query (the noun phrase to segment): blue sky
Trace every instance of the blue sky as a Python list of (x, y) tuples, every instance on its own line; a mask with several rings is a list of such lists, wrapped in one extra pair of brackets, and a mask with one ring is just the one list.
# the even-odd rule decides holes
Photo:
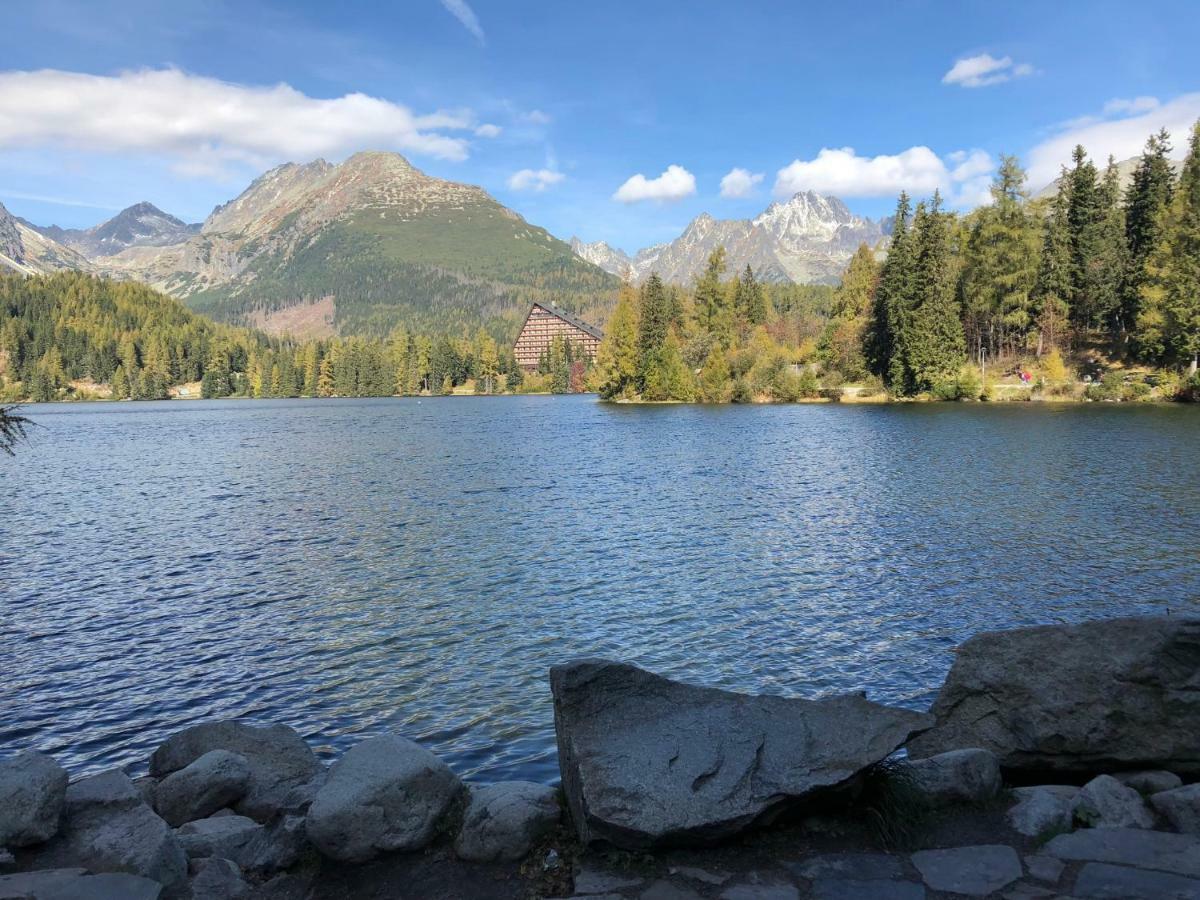
[(869, 2), (865, 3), (705, 2), (572, 3), (519, 0), (424, 0), (267, 3), (188, 0), (42, 0), (6, 6), (0, 40), (0, 199), (10, 210), (40, 224), (88, 226), (143, 198), (189, 221), (198, 221), (273, 164), (322, 156), (335, 161), (358, 149), (396, 149), (430, 174), (477, 184), (561, 238), (603, 239), (629, 250), (675, 237), (693, 216), (748, 217), (798, 188), (837, 194), (862, 215), (886, 214), (901, 186), (921, 196), (938, 187), (963, 209), (981, 201), (999, 153), (1017, 153), (1030, 168), (1035, 188), (1050, 178), (1078, 139), (1096, 155), (1135, 156), (1148, 133), (1165, 124), (1183, 147), (1185, 127), (1200, 116), (1200, 17), (1196, 3)]

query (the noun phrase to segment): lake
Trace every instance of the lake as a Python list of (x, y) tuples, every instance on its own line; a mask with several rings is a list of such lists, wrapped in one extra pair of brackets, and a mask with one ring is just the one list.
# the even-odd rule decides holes
[(172, 402), (29, 406), (38, 425), (15, 459), (0, 458), (0, 756), (28, 746), (52, 753), (76, 773), (120, 765), (143, 772), (150, 752), (167, 734), (202, 720), (231, 716), (294, 725), (326, 759), (370, 734), (392, 729), (421, 742), (475, 781), (558, 778), (547, 667), (580, 655), (619, 658), (696, 684), (805, 697), (858, 689), (877, 700), (925, 709), (951, 663), (951, 648), (980, 629), (1200, 608), (1200, 407), (1154, 405), (614, 406), (587, 397)]

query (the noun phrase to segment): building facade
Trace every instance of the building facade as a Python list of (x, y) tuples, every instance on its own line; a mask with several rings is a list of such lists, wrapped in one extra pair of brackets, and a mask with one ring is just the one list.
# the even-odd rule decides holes
[(549, 303), (533, 304), (514, 346), (514, 353), (517, 363), (527, 371), (535, 370), (543, 354), (548, 351), (555, 337), (563, 337), (577, 348), (582, 349), (593, 361), (603, 335), (600, 330), (584, 322), (573, 315)]

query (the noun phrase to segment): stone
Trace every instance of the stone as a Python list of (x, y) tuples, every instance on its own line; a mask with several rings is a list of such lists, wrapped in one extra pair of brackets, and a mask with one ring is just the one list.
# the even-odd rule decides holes
[(857, 693), (814, 701), (770, 696), (752, 696), (678, 683), (629, 665), (600, 660), (586, 660), (553, 667), (550, 674), (562, 786), (580, 838), (585, 844), (604, 841), (625, 849), (644, 849), (673, 844), (710, 842), (729, 837), (820, 791), (846, 783), (865, 768), (885, 758), (930, 720), (923, 714), (873, 703)]
[(118, 770), (109, 770), (73, 783), (67, 788), (62, 833), (39, 855), (39, 865), (63, 863), (87, 868), (96, 873), (129, 873), (160, 883), (168, 893), (185, 885), (187, 874), (187, 858), (176, 836), (169, 826), (144, 803), (142, 795), (125, 774)]
[(285, 814), (266, 826), (261, 826), (235, 856), (235, 860), (245, 871), (269, 875), (294, 866), (308, 847), (306, 820), (304, 816)]
[(1013, 848), (1005, 845), (980, 845), (917, 852), (910, 856), (928, 887), (933, 890), (977, 896), (985, 896), (1000, 890), (1023, 876), (1023, 871), (1019, 857)]
[(812, 886), (812, 897), (816, 900), (925, 900), (926, 894), (924, 886), (914, 882), (898, 880), (877, 880), (823, 877), (815, 881)]
[(1060, 860), (1050, 856), (1040, 855), (1029, 855), (1024, 858), (1025, 866), (1029, 876), (1039, 881), (1051, 884), (1057, 884), (1065, 867), (1064, 863)]
[(701, 896), (690, 888), (661, 878), (639, 895), (641, 900), (702, 900)]
[(1153, 816), (1140, 794), (1135, 790), (1122, 784), (1111, 776), (1101, 775), (1086, 784), (1072, 802), (1072, 817), (1074, 822), (1089, 827), (1116, 828), (1154, 828)]
[(637, 887), (643, 883), (643, 879), (585, 867), (574, 879), (574, 891), (576, 895), (597, 895), (611, 893)]
[(995, 798), (1001, 790), (1002, 778), (998, 759), (992, 751), (976, 748), (949, 751), (927, 758), (906, 761), (899, 769), (930, 805), (941, 806), (959, 803), (981, 803)]
[(131, 780), (142, 796), (144, 802), (153, 809), (156, 807), (157, 779), (150, 776), (140, 776)]
[(309, 780), (288, 790), (280, 802), (281, 811), (301, 815), (306, 814), (317, 793), (324, 784), (328, 777), (328, 769), (322, 766), (318, 772)]
[(45, 842), (57, 833), (68, 781), (67, 772), (50, 757), (37, 751), (23, 751), (8, 759), (0, 761), (0, 847), (23, 847)]
[(1103, 862), (1176, 873), (1193, 877), (1200, 877), (1200, 837), (1139, 829), (1103, 828), (1083, 830), (1055, 837), (1043, 849), (1044, 854), (1067, 860)]
[(903, 871), (900, 858), (886, 854), (847, 852), (820, 855), (786, 865), (798, 877), (813, 881), (828, 878), (862, 880), (884, 880), (902, 877)]
[(1150, 795), (1164, 791), (1168, 791), (1182, 786), (1182, 779), (1173, 773), (1161, 770), (1145, 770), (1141, 771), (1113, 773), (1113, 778), (1145, 795)]
[(251, 775), (249, 765), (245, 757), (226, 750), (212, 750), (183, 768), (165, 777), (157, 786), (155, 797), (155, 807), (161, 817), (172, 826), (177, 827), (187, 822), (203, 818), (241, 799), (249, 787)]
[(0, 898), (32, 898), (36, 900), (158, 900), (163, 886), (152, 880), (127, 873), (110, 873), (88, 874), (84, 869), (72, 868), (29, 872), (0, 878)]
[(227, 859), (212, 857), (193, 861), (192, 868), (193, 876), (189, 882), (193, 900), (234, 900), (248, 896), (251, 888), (243, 878), (240, 868), (232, 861)]
[(730, 879), (730, 874), (726, 872), (713, 871), (691, 866), (674, 866), (669, 869), (669, 874), (681, 876), (690, 880), (716, 886), (720, 886)]
[(322, 854), (342, 862), (365, 861), (382, 852), (419, 849), (429, 843), (462, 789), (461, 782), (441, 760), (417, 744), (396, 735), (387, 734), (365, 740), (346, 752), (334, 765), (306, 815), (308, 838)]
[(1152, 795), (1149, 802), (1153, 809), (1177, 831), (1189, 834), (1200, 835), (1200, 782), (1186, 786), (1159, 792)]
[(910, 755), (922, 757), (962, 748), (981, 747), (995, 752), (1003, 769), (1081, 774), (1136, 768), (1162, 768), (1182, 774), (1200, 774), (1200, 695), (1193, 683), (1200, 664), (1200, 617), (1156, 616), (1103, 620), (1074, 625), (1051, 625), (980, 634), (968, 640), (958, 649), (950, 672), (932, 708), (938, 724), (909, 743)]
[(731, 886), (723, 891), (719, 895), (720, 900), (800, 900), (799, 890), (792, 884), (779, 882), (775, 883), (763, 883), (739, 884)]
[(1007, 811), (1007, 820), (1014, 830), (1025, 836), (1042, 838), (1070, 830), (1072, 823), (1072, 805), (1080, 789), (1072, 786), (1045, 785), (1031, 787), (1013, 788), (1012, 793), (1018, 802)]
[(0, 848), (0, 868), (7, 868), (13, 866), (15, 863), (15, 858), (11, 851), (10, 851), (5, 848)]
[(561, 818), (556, 791), (550, 787), (529, 782), (503, 782), (482, 787), (473, 787), (454, 846), (458, 856), (464, 860), (481, 862), (518, 860), (526, 855), (538, 841), (551, 832)]
[(265, 822), (283, 809), (285, 800), (293, 789), (309, 783), (322, 768), (311, 748), (295, 730), (285, 725), (258, 727), (231, 720), (225, 720), (192, 726), (172, 736), (155, 750), (150, 761), (150, 775), (161, 778), (182, 769), (213, 750), (225, 750), (244, 756), (251, 775), (249, 789), (234, 807), (238, 813)]
[(1081, 898), (1112, 898), (1118, 900), (1161, 898), (1165, 900), (1200, 900), (1200, 880), (1179, 875), (1093, 862), (1085, 865), (1077, 875), (1072, 895)]
[(187, 856), (192, 859), (214, 857), (236, 860), (244, 855), (244, 849), (265, 827), (247, 817), (235, 816), (216, 816), (187, 823), (178, 829), (177, 836)]
[(35, 896), (60, 884), (76, 880), (88, 874), (85, 868), (72, 867), (68, 868), (53, 868), (0, 876), (0, 900), (9, 900), (9, 898), (24, 898)]

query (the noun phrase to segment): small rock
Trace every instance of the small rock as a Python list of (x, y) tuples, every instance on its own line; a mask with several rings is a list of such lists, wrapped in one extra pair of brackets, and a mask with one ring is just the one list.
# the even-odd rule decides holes
[(1028, 855), (1024, 859), (1026, 869), (1031, 877), (1039, 881), (1056, 885), (1063, 872), (1064, 864), (1061, 860), (1053, 857), (1041, 855)]
[(168, 824), (177, 827), (187, 822), (203, 818), (237, 801), (245, 794), (250, 782), (250, 768), (244, 756), (225, 750), (213, 750), (200, 757), (182, 769), (169, 775), (158, 784), (156, 794), (156, 809)]
[(0, 848), (0, 868), (4, 868), (11, 867), (15, 862), (15, 858), (11, 852), (5, 848)]
[(702, 900), (701, 896), (690, 888), (663, 879), (655, 882), (640, 895), (640, 900)]
[(513, 861), (524, 857), (536, 843), (552, 830), (561, 818), (556, 792), (552, 787), (526, 782), (505, 782), (472, 789), (461, 827), (455, 842), (455, 851), (461, 859), (478, 862)]
[(922, 851), (912, 854), (911, 858), (928, 887), (934, 890), (978, 896), (983, 896), (1000, 890), (1024, 876), (1020, 860), (1013, 848), (1005, 845), (981, 845), (946, 849)]
[(542, 867), (544, 871), (557, 870), (561, 865), (561, 859), (556, 849), (551, 848), (546, 854), (543, 860)]
[(794, 885), (786, 883), (765, 883), (763, 884), (740, 884), (729, 887), (719, 895), (720, 900), (800, 900), (800, 893)]
[(1140, 771), (1114, 773), (1113, 778), (1145, 795), (1150, 795), (1164, 791), (1172, 790), (1181, 786), (1183, 782), (1179, 776), (1167, 771), (1159, 770), (1146, 770)]
[(585, 867), (574, 879), (574, 891), (576, 895), (596, 895), (616, 892), (640, 886), (644, 882), (641, 878), (626, 876)]
[(1012, 828), (1021, 834), (1030, 837), (1043, 837), (1071, 830), (1072, 805), (1080, 789), (1072, 786), (1045, 785), (1032, 787), (1015, 788), (1012, 792), (1019, 802), (1007, 811), (1007, 819)]
[(925, 900), (926, 892), (923, 885), (908, 881), (878, 880), (824, 877), (816, 880), (812, 887), (813, 900)]
[(325, 783), (328, 777), (328, 769), (322, 766), (320, 770), (309, 780), (288, 790), (280, 802), (281, 811), (299, 815), (306, 814), (320, 789)]
[(1162, 898), (1166, 900), (1200, 900), (1200, 879), (1186, 877), (1175, 874), (1138, 869), (1116, 865), (1092, 862), (1085, 865), (1077, 876), (1072, 894), (1081, 898), (1110, 898), (1114, 900), (1127, 900), (1131, 898)]
[(0, 847), (23, 847), (43, 842), (54, 836), (58, 829), (68, 782), (67, 772), (51, 757), (35, 751), (24, 751), (0, 763)]
[(190, 884), (193, 900), (235, 900), (249, 895), (250, 887), (244, 879), (238, 866), (231, 860), (214, 857), (194, 860), (191, 867), (193, 874)]
[(1164, 871), (1200, 878), (1200, 837), (1139, 829), (1105, 828), (1084, 830), (1056, 837), (1045, 846), (1043, 853), (1065, 860), (1096, 861)]
[(75, 867), (76, 868), (53, 868), (0, 876), (0, 898), (22, 898), (36, 896), (59, 885), (77, 880), (87, 874), (87, 869)]
[(308, 839), (326, 856), (343, 862), (366, 861), (381, 852), (419, 849), (428, 843), (463, 787), (452, 771), (431, 752), (404, 738), (391, 734), (370, 738), (350, 749), (331, 767), (328, 779), (321, 788), (307, 814)]
[(785, 864), (796, 876), (809, 880), (828, 878), (862, 880), (884, 880), (902, 877), (902, 866), (899, 858), (884, 853), (848, 853), (824, 854), (796, 862)]
[(1111, 776), (1101, 775), (1086, 784), (1079, 792), (1072, 804), (1072, 819), (1085, 827), (1104, 828), (1154, 828), (1154, 819), (1141, 796), (1136, 790), (1122, 784)]
[(730, 878), (730, 874), (726, 872), (713, 872), (701, 868), (689, 866), (678, 866), (669, 868), (669, 874), (676, 875), (695, 881), (716, 886), (722, 885)]
[(267, 825), (259, 827), (233, 858), (245, 871), (270, 875), (293, 866), (308, 846), (306, 823), (304, 816), (284, 815)]
[(235, 860), (243, 855), (245, 846), (266, 826), (260, 825), (249, 817), (236, 816), (216, 816), (187, 823), (177, 830), (178, 838), (188, 857), (193, 859), (215, 857)]
[(949, 751), (927, 758), (907, 761), (901, 768), (913, 786), (931, 805), (938, 806), (959, 803), (982, 803), (997, 796), (1003, 784), (998, 759), (991, 751), (975, 748)]
[(1186, 786), (1153, 794), (1150, 798), (1150, 804), (1175, 830), (1183, 833), (1200, 835), (1200, 782)]

